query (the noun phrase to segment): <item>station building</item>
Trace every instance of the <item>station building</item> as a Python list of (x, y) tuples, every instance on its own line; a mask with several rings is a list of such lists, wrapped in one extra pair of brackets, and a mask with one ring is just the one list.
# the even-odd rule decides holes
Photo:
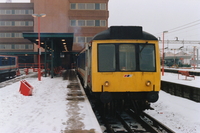
[(34, 3), (0, 3), (0, 54), (17, 55), (19, 56), (19, 61), (22, 62), (26, 61), (29, 62), (33, 62), (33, 57), (28, 55), (27, 53), (32, 52), (33, 52), (34, 48), (34, 45), (28, 40), (23, 38), (22, 32), (33, 32), (34, 20), (32, 16), (34, 7)]
[[(56, 61), (61, 58), (62, 62), (68, 61), (68, 67), (72, 62), (72, 57), (79, 51), (84, 48), (84, 44), (90, 40), (97, 33), (107, 29), (108, 27), (108, 19), (109, 15), (108, 6), (108, 0), (42, 0), (31, 0), (30, 3), (0, 3), (0, 54), (18, 55), (21, 63), (32, 62), (37, 62), (38, 42), (37, 33), (40, 32), (41, 36), (40, 46), (43, 47), (41, 58), (41, 62), (45, 61), (44, 51), (48, 50), (50, 57), (53, 53)], [(45, 17), (41, 17), (39, 22), (38, 17), (34, 18), (31, 14), (42, 14), (42, 13), (47, 15)], [(52, 46), (52, 42), (54, 46), (48, 49), (45, 48)], [(65, 42), (61, 42), (61, 39), (67, 41)], [(52, 40), (50, 42), (47, 40)]]

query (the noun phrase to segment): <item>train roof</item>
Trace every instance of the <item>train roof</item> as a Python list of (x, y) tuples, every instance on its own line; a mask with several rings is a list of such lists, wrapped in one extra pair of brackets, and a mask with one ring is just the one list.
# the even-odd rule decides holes
[(109, 39), (107, 40), (114, 39), (131, 39), (148, 40), (158, 40), (155, 36), (142, 30), (142, 27), (140, 26), (112, 26), (106, 30), (99, 33), (94, 36), (92, 40), (102, 40)]

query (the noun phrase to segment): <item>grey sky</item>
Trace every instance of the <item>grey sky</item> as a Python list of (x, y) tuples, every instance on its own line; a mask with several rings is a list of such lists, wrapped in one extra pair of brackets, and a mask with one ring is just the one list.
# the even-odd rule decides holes
[[(108, 22), (109, 26), (114, 25), (131, 25), (142, 26), (145, 31), (153, 34), (157, 37), (161, 37), (162, 36), (162, 32), (167, 30), (169, 31), (165, 36), (166, 39), (173, 39), (177, 37), (182, 40), (182, 39), (189, 40), (200, 40), (200, 0), (109, 0), (109, 20)], [(30, 2), (30, 0), (11, 0), (14, 2)], [(176, 27), (179, 27), (175, 33), (174, 31), (170, 29), (178, 28)], [(7, 0), (0, 0), (0, 2), (4, 2)], [(183, 25), (187, 26), (181, 27)], [(195, 22), (196, 23), (191, 23), (191, 22)], [(187, 27), (189, 28), (184, 28)], [(178, 30), (181, 29), (183, 30)]]
[[(109, 18), (109, 25), (132, 25), (143, 26), (144, 30), (153, 34), (158, 37), (162, 35), (162, 32), (168, 30), (169, 32), (165, 34), (167, 40), (168, 39), (174, 39), (175, 37), (179, 37), (179, 39), (185, 39), (200, 40), (200, 2), (199, 0), (122, 0), (109, 0), (109, 9), (110, 13)], [(187, 25), (187, 27), (193, 24), (193, 25), (199, 23), (199, 24), (191, 27), (184, 30), (180, 30), (176, 32), (171, 32), (170, 34), (171, 29), (196, 21), (197, 20), (199, 20), (198, 22)], [(184, 27), (180, 28), (178, 29), (184, 29)]]

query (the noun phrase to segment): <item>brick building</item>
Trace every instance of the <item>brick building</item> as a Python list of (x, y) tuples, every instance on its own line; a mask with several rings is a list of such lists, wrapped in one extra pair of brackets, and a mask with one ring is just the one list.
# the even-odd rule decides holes
[(33, 18), (32, 15), (33, 13), (38, 14), (45, 13), (46, 17), (40, 19), (40, 33), (74, 33), (73, 45), (72, 52), (78, 52), (84, 47), (84, 43), (89, 41), (95, 34), (108, 28), (108, 19), (109, 15), (108, 6), (108, 0), (91, 0), (31, 0), (31, 3), (0, 3), (0, 51), (4, 51), (10, 53), (14, 53), (18, 52), (22, 54), (30, 52), (37, 52), (37, 44), (33, 45), (29, 40), (23, 38), (21, 32), (38, 32), (38, 23), (37, 18)]
[(32, 3), (0, 3), (0, 53), (3, 54), (12, 54), (19, 55), (20, 52), (20, 57), (24, 55), (23, 59), (31, 60), (29, 59), (31, 58), (27, 58), (27, 54), (26, 53), (31, 52), (33, 52), (34, 46), (31, 42), (23, 38), (22, 33), (23, 32), (33, 32), (33, 18), (31, 15), (33, 12), (33, 8), (34, 4)]

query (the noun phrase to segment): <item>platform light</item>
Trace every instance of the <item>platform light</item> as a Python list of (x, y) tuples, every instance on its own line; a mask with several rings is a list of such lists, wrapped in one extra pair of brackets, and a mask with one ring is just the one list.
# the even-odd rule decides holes
[[(33, 17), (37, 17), (38, 19), (38, 39), (35, 40), (38, 40), (38, 50), (40, 51), (40, 19), (41, 17), (45, 17), (47, 15), (43, 13), (41, 14), (32, 14)], [(40, 53), (39, 51), (38, 54), (38, 80), (41, 81), (41, 72), (40, 65), (41, 67), (40, 60)]]

